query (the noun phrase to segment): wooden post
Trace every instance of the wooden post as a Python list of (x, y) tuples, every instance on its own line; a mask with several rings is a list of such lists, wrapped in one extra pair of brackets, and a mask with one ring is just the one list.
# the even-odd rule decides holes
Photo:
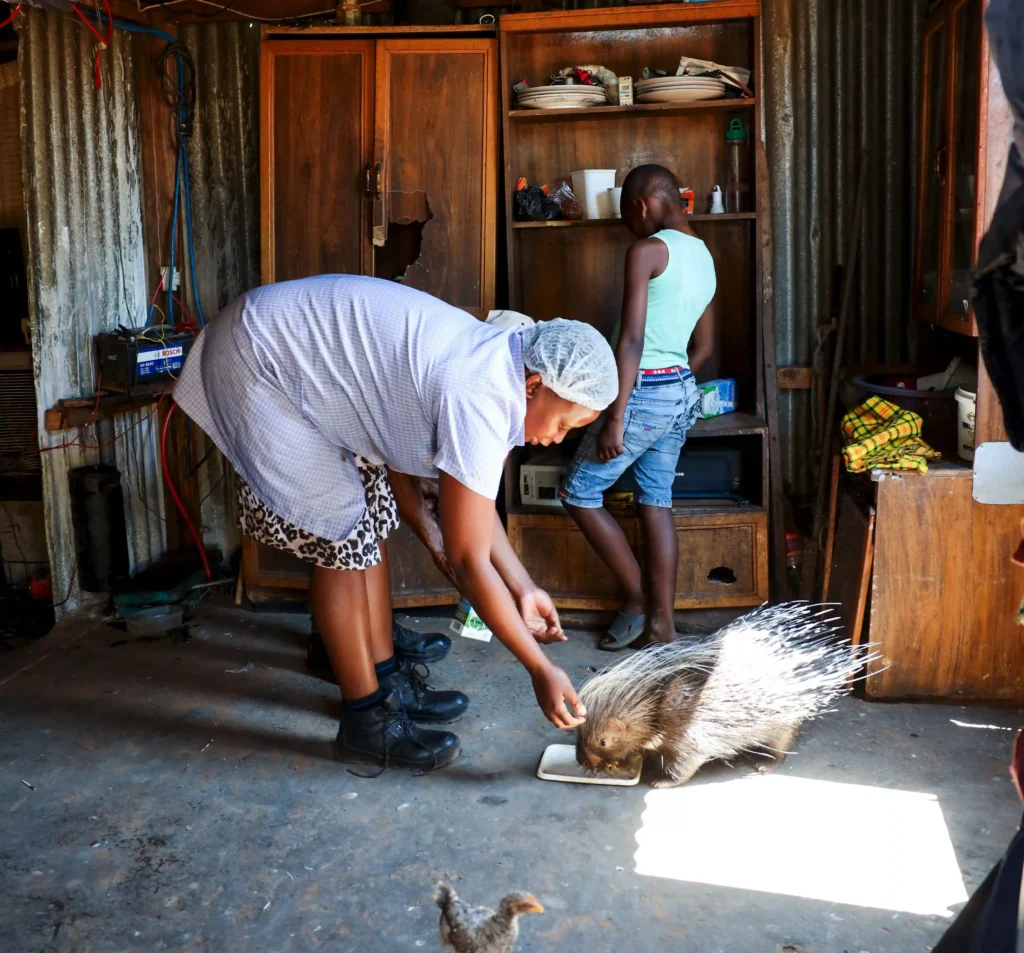
[(772, 265), (773, 249), (771, 219), (770, 186), (766, 153), (763, 141), (757, 140), (757, 191), (760, 213), (758, 223), (762, 277), (761, 300), (762, 351), (768, 448), (770, 512), (770, 542), (775, 593), (781, 598), (786, 598), (788, 591), (783, 484), (779, 427), (779, 395), (774, 324)]

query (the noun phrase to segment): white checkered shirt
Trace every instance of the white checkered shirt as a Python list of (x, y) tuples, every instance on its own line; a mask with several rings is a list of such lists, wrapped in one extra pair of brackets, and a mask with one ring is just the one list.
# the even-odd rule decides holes
[(173, 393), (177, 403), (210, 436), (264, 503), (279, 516), (303, 529), (332, 540), (346, 538), (364, 510), (364, 494), (352, 454), (415, 476), (433, 477), (443, 470), (477, 493), (495, 498), (508, 449), (524, 442), (525, 380), (520, 329), (496, 329), (429, 295), (389, 281), (358, 276), (329, 275), (266, 286), (250, 291), (227, 307), (197, 339)]

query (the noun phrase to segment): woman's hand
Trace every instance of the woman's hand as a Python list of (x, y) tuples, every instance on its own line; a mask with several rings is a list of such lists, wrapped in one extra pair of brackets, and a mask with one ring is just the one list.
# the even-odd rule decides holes
[(535, 639), (541, 643), (548, 643), (568, 640), (560, 624), (557, 611), (551, 598), (545, 591), (535, 588), (521, 594), (516, 600), (521, 617)]
[[(546, 718), (557, 727), (563, 729), (571, 729), (584, 723), (586, 712), (565, 671), (548, 663), (532, 674), (532, 682), (538, 703)], [(566, 700), (571, 704), (576, 713), (572, 715), (566, 706)]]
[[(546, 717), (558, 727), (568, 729), (581, 724), (584, 711), (568, 677), (548, 660), (521, 616), (521, 611), (510, 593), (508, 580), (496, 569), (492, 548), (496, 537), (512, 552), (495, 515), (495, 501), (470, 489), (442, 470), (440, 481), (440, 516), (445, 548), (460, 584), (459, 588), (494, 634), (515, 656), (530, 674), (538, 702)], [(546, 596), (537, 597), (537, 587), (531, 584), (514, 555), (508, 560), (499, 552), (497, 562), (503, 565), (509, 578), (524, 584), (515, 587), (517, 593), (531, 593), (529, 613), (544, 621), (546, 633), (549, 628), (560, 629), (554, 608)], [(571, 714), (566, 707), (566, 700), (576, 708), (576, 715)]]
[(624, 451), (623, 441), (624, 437), (624, 419), (608, 415), (597, 441), (597, 453), (602, 462), (607, 462), (620, 456)]

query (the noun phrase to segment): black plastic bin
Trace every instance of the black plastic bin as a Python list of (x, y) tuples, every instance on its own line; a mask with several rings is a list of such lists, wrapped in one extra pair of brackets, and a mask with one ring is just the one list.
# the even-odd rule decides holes
[(113, 466), (100, 464), (74, 468), (69, 473), (69, 481), (79, 583), (82, 590), (93, 592), (108, 592), (115, 583), (129, 576), (129, 557), (120, 470)]

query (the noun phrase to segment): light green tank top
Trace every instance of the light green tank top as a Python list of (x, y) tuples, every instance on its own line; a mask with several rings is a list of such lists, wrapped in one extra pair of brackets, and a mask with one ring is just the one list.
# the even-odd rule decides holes
[(641, 369), (663, 368), (679, 365), (688, 367), (687, 346), (697, 322), (716, 292), (716, 274), (712, 257), (702, 240), (672, 229), (665, 229), (652, 236), (667, 245), (669, 256), (668, 265), (663, 273), (649, 281), (644, 348), (640, 364)]

